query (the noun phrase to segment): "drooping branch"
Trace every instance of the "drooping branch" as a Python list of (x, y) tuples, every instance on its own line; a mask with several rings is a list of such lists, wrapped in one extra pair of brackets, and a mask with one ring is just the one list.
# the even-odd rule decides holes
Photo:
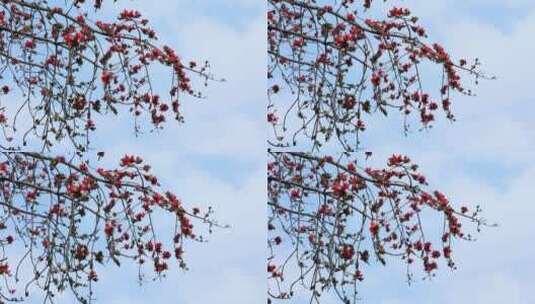
[[(201, 92), (194, 89), (192, 77), (208, 80), (213, 79), (208, 70), (208, 62), (200, 65), (193, 61), (184, 62), (171, 47), (157, 45), (157, 34), (137, 10), (124, 10), (115, 20), (107, 21), (101, 19), (99, 13), (102, 1), (95, 1), (96, 13), (91, 12), (92, 5), (79, 1), (67, 1), (54, 7), (52, 1), (5, 0), (0, 2), (0, 82), (1, 89), (0, 98), (0, 126), (7, 140), (11, 140), (21, 129), (24, 136), (18, 140), (25, 144), (32, 138), (40, 141), (45, 149), (60, 141), (66, 140), (71, 142), (75, 149), (82, 152), (86, 150), (90, 140), (89, 133), (95, 129), (98, 116), (128, 110), (135, 118), (135, 131), (139, 131), (141, 121), (146, 119), (156, 128), (161, 127), (170, 116), (179, 121), (183, 120), (181, 113), (181, 93), (202, 98)], [(154, 75), (164, 70), (169, 76), (169, 87), (162, 93), (162, 81), (154, 82)]]
[[(19, 152), (0, 152), (0, 246), (2, 250), (0, 256), (0, 276), (4, 285), (0, 289), (0, 296), (7, 301), (21, 301), (37, 286), (45, 292), (43, 303), (52, 303), (54, 295), (69, 288), (81, 303), (91, 303), (93, 283), (99, 279), (97, 265), (113, 262), (118, 265), (128, 260), (138, 264), (141, 272), (143, 265), (150, 263), (156, 275), (163, 275), (170, 265), (170, 258), (176, 259), (180, 268), (186, 268), (182, 250), (189, 240), (204, 241), (193, 231), (193, 222), (197, 221), (212, 226), (217, 224), (210, 218), (211, 209), (204, 212), (197, 208), (187, 209), (175, 194), (161, 189), (158, 180), (141, 158), (127, 155), (122, 159), (117, 169), (92, 168), (86, 163), (76, 164), (61, 157), (51, 157), (37, 153)], [(160, 234), (164, 222), (174, 230), (171, 240), (162, 240)]]
[[(334, 141), (346, 151), (358, 151), (361, 134), (371, 122), (371, 117), (377, 112), (384, 114), (398, 112), (405, 117), (405, 128), (409, 127), (411, 113), (416, 113), (422, 126), (428, 127), (435, 118), (437, 110), (442, 109), (448, 119), (454, 119), (450, 106), (452, 102), (453, 93), (472, 94), (461, 77), (462, 74), (468, 74), (476, 79), (487, 76), (480, 72), (478, 59), (470, 64), (464, 59), (454, 61), (440, 44), (429, 42), (424, 28), (418, 24), (418, 19), (408, 9), (395, 7), (386, 13), (373, 11), (371, 1), (269, 0), (268, 23), (268, 50), (269, 60), (268, 71), (269, 89), (268, 122), (273, 126), (274, 138), (269, 143), (276, 147), (301, 146), (310, 144), (316, 150), (327, 142)], [(441, 78), (440, 84), (435, 84), (428, 77), (424, 77), (428, 70)], [(431, 90), (432, 85), (436, 87), (437, 94)]]
[(479, 206), (472, 211), (466, 207), (451, 203), (442, 192), (425, 190), (428, 182), (407, 156), (393, 155), (384, 169), (364, 167), (354, 154), (342, 154), (338, 157), (326, 156), (319, 157), (313, 154), (289, 152), (281, 153), (270, 151), (268, 169), (268, 206), (270, 210), (268, 222), (268, 244), (271, 254), (268, 259), (269, 293), (271, 299), (290, 299), (300, 287), (311, 291), (311, 303), (320, 303), (320, 297), (325, 292), (330, 291), (337, 295), (343, 303), (356, 303), (358, 283), (364, 279), (367, 265), (377, 262), (385, 265), (390, 259), (400, 260), (407, 265), (407, 275), (411, 280), (414, 265), (422, 265), (423, 272), (432, 275), (442, 262), (451, 269), (455, 267), (452, 252), (455, 240), (472, 240), (471, 235), (466, 230), (463, 224), (472, 222), (477, 230), (486, 223), (480, 216)]

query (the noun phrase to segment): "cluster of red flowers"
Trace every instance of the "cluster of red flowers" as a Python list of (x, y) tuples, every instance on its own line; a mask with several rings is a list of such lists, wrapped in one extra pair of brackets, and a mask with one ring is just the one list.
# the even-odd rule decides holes
[(74, 48), (79, 47), (83, 45), (87, 42), (93, 40), (94, 38), (93, 32), (86, 26), (77, 31), (74, 27), (67, 28), (69, 29), (64, 30), (62, 36), (65, 43), (67, 44), (68, 48)]
[(120, 13), (119, 20), (130, 20), (140, 18), (141, 16), (140, 12), (135, 10), (125, 10)]

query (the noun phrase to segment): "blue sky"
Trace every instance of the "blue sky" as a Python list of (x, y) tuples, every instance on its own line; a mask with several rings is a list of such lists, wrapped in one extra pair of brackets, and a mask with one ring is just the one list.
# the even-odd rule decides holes
[[(191, 270), (187, 272), (169, 272), (169, 277), (162, 282), (147, 282), (141, 288), (137, 285), (135, 268), (108, 266), (96, 287), (98, 303), (167, 303), (196, 304), (200, 303), (239, 304), (264, 303), (266, 282), (265, 263), (265, 198), (265, 106), (266, 102), (265, 3), (260, 0), (168, 0), (152, 1), (138, 0), (126, 4), (142, 11), (155, 25), (162, 41), (176, 47), (183, 56), (210, 60), (217, 75), (227, 79), (226, 83), (213, 83), (206, 90), (207, 99), (199, 102), (192, 100), (184, 104), (186, 125), (172, 126), (154, 136), (148, 134), (136, 139), (132, 137), (131, 126), (124, 117), (108, 123), (97, 132), (96, 146), (108, 151), (107, 160), (114, 162), (126, 151), (144, 156), (163, 179), (164, 184), (176, 190), (184, 201), (214, 205), (219, 221), (232, 225), (232, 229), (215, 231), (208, 244), (192, 244), (187, 254)], [(404, 152), (419, 163), (433, 185), (441, 188), (455, 201), (480, 203), (488, 219), (499, 224), (498, 228), (486, 229), (475, 243), (457, 245), (457, 261), (460, 269), (452, 273), (443, 270), (433, 281), (416, 281), (409, 288), (404, 281), (404, 270), (395, 264), (369, 272), (361, 288), (363, 303), (397, 304), (440, 303), (472, 304), (535, 303), (535, 295), (529, 290), (533, 283), (535, 245), (531, 243), (535, 229), (534, 213), (535, 181), (535, 130), (532, 115), (535, 106), (532, 87), (535, 47), (532, 37), (535, 30), (535, 2), (528, 0), (468, 0), (463, 2), (450, 0), (412, 0), (403, 2), (430, 27), (432, 35), (455, 53), (482, 59), (485, 69), (498, 77), (497, 81), (483, 82), (477, 89), (478, 97), (456, 99), (454, 108), (458, 121), (453, 124), (442, 122), (430, 131), (414, 132), (406, 138), (402, 136), (401, 125), (391, 123), (378, 127), (369, 143), (377, 153), (377, 160), (393, 152)], [(59, 303), (73, 303), (66, 294)], [(325, 304), (337, 303), (326, 297)], [(295, 300), (287, 303), (308, 303)]]

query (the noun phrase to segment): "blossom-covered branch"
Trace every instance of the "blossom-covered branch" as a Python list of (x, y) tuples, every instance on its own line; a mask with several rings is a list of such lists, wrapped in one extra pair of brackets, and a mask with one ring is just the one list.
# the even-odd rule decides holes
[[(481, 77), (487, 78), (479, 69), (479, 60), (470, 63), (465, 59), (454, 60), (442, 45), (428, 41), (426, 31), (408, 8), (394, 7), (387, 11), (373, 8), (372, 1), (269, 0), (268, 23), (268, 76), (269, 86), (268, 123), (273, 126), (274, 135), (269, 143), (274, 147), (284, 147), (310, 145), (316, 149), (333, 140), (345, 151), (358, 151), (362, 133), (371, 122), (371, 117), (377, 112), (384, 114), (398, 112), (405, 117), (405, 129), (409, 126), (411, 114), (415, 113), (423, 128), (429, 126), (435, 119), (437, 110), (442, 109), (448, 119), (454, 119), (451, 109), (454, 92), (472, 95), (461, 75), (472, 75), (476, 80)], [(430, 72), (441, 77), (439, 83), (423, 76)]]
[[(69, 288), (81, 303), (91, 302), (93, 284), (99, 279), (97, 265), (113, 262), (118, 265), (127, 259), (137, 263), (140, 269), (140, 279), (143, 265), (148, 264), (159, 277), (173, 264), (168, 261), (175, 258), (181, 268), (186, 268), (182, 250), (188, 241), (204, 241), (195, 233), (193, 225), (195, 221), (213, 226), (217, 224), (210, 218), (211, 210), (201, 211), (198, 207), (187, 208), (174, 193), (161, 189), (158, 179), (151, 173), (151, 168), (139, 157), (125, 155), (116, 169), (90, 168), (87, 163), (74, 163), (62, 157), (49, 157), (38, 153), (20, 152), (1, 152), (0, 157), (0, 226), (0, 276), (4, 285), (0, 289), (0, 296), (7, 301), (18, 301), (31, 294), (35, 286), (45, 291), (44, 303), (52, 303), (55, 294)], [(158, 233), (163, 229), (174, 231), (170, 240), (162, 240)]]
[(412, 279), (412, 265), (420, 265), (425, 273), (432, 275), (442, 262), (451, 269), (455, 267), (453, 259), (453, 246), (456, 240), (472, 240), (471, 236), (464, 227), (464, 223), (473, 223), (476, 228), (486, 224), (479, 214), (479, 206), (472, 210), (449, 201), (442, 192), (426, 190), (427, 180), (407, 156), (394, 155), (389, 159), (386, 167), (381, 169), (362, 167), (363, 162), (355, 155), (326, 156), (318, 157), (313, 154), (290, 152), (282, 153), (270, 152), (268, 168), (268, 206), (270, 210), (268, 244), (271, 254), (268, 259), (269, 293), (271, 299), (290, 299), (298, 287), (311, 290), (311, 303), (320, 303), (320, 296), (327, 291), (331, 291), (339, 297), (342, 303), (356, 303), (359, 282), (364, 279), (368, 265), (375, 263), (387, 264), (389, 257), (400, 260), (407, 264), (407, 276)]
[[(139, 131), (141, 119), (146, 119), (155, 127), (161, 127), (170, 117), (182, 122), (180, 93), (201, 98), (201, 92), (193, 89), (192, 78), (197, 77), (204, 81), (213, 79), (208, 70), (208, 63), (199, 64), (194, 61), (184, 62), (172, 47), (156, 45), (157, 35), (147, 20), (137, 10), (123, 10), (115, 20), (105, 20), (100, 17), (102, 1), (97, 1), (92, 5), (83, 1), (47, 1), (8, 0), (0, 2), (0, 69), (3, 84), (0, 82), (0, 128), (9, 142), (17, 131), (23, 130), (22, 141), (25, 145), (31, 136), (42, 142), (44, 148), (50, 148), (56, 141), (69, 140), (77, 150), (86, 150), (90, 140), (89, 133), (96, 128), (96, 120), (99, 115), (127, 110), (135, 117), (135, 131)], [(158, 70), (158, 65), (163, 66), (169, 78), (169, 87), (162, 93), (162, 81), (155, 82), (153, 78)]]

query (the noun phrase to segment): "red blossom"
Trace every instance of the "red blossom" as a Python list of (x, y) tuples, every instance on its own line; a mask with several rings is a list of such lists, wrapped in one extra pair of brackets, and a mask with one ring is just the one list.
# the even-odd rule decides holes
[(37, 46), (36, 45), (33, 39), (28, 39), (30, 40), (26, 40), (24, 44), (24, 47), (29, 49), (33, 49)]
[(111, 81), (113, 78), (113, 73), (109, 71), (104, 71), (103, 73), (102, 71), (101, 79), (102, 83), (106, 86), (109, 86)]
[(341, 250), (341, 251), (340, 255), (343, 259), (348, 260), (352, 259), (354, 255), (354, 250), (353, 246), (349, 245), (344, 245)]

